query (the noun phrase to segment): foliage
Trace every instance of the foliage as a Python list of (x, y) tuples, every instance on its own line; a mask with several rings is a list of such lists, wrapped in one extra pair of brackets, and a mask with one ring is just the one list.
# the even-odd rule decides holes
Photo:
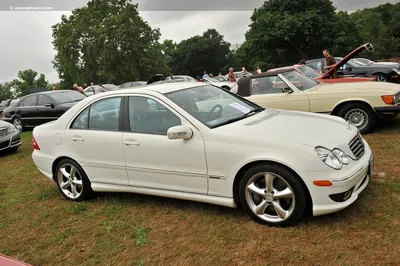
[(31, 69), (26, 69), (28, 70), (23, 70), (18, 72), (18, 79), (14, 79), (11, 83), (11, 85), (15, 90), (15, 94), (19, 96), (21, 96), (25, 95), (29, 93), (29, 89), (34, 88), (50, 88), (50, 86), (47, 80), (46, 79), (44, 74), (40, 74), (40, 75), (35, 71)]
[(53, 44), (57, 52), (53, 62), (54, 66), (57, 70), (61, 79), (65, 82), (66, 88), (75, 83), (81, 84), (93, 82), (98, 83), (109, 83), (120, 84), (127, 81), (136, 80), (146, 80), (154, 74), (168, 72), (168, 68), (161, 51), (161, 45), (158, 41), (160, 37), (159, 29), (152, 29), (140, 16), (136, 5), (127, 0), (92, 0), (84, 7), (73, 10), (71, 16), (62, 15), (61, 22), (53, 26)]
[(11, 99), (13, 96), (12, 90), (13, 84), (11, 82), (7, 82), (3, 84), (0, 83), (0, 101), (8, 99)]
[(228, 56), (230, 52), (230, 44), (224, 40), (224, 37), (214, 29), (210, 29), (205, 31), (202, 36), (197, 35), (182, 41), (176, 45), (176, 50), (172, 53), (171, 62), (172, 70), (174, 74), (184, 74), (193, 76), (202, 75), (205, 70), (208, 73), (217, 73), (226, 67), (228, 60)]

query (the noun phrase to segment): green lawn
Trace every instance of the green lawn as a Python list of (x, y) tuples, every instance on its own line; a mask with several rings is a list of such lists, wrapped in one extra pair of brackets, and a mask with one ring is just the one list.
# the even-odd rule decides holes
[(1, 155), (0, 160), (0, 252), (35, 265), (290, 265), (400, 265), (400, 119), (393, 124), (381, 126), (375, 133), (365, 136), (375, 153), (376, 173), (385, 172), (375, 176), (367, 189), (351, 207), (338, 213), (326, 216), (307, 218), (305, 222), (290, 228), (271, 228), (256, 224), (243, 211), (199, 203), (132, 194), (100, 194), (97, 198), (81, 203), (69, 202), (59, 195), (56, 185), (39, 172), (34, 165), (31, 158), (32, 147), (30, 132), (22, 133), (23, 144), (16, 154)]

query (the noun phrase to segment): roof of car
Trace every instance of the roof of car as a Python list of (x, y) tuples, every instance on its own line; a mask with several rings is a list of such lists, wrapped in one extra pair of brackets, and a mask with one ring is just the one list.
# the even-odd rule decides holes
[(205, 86), (210, 84), (206, 84), (197, 82), (174, 82), (172, 83), (156, 83), (145, 86), (146, 87), (137, 88), (131, 87), (133, 88), (126, 88), (119, 90), (118, 91), (118, 92), (127, 91), (134, 91), (136, 92), (149, 90), (163, 94), (181, 90), (200, 86)]

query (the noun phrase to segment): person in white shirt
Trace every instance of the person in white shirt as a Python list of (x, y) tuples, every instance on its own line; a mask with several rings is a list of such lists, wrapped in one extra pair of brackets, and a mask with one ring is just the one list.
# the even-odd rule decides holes
[(256, 68), (256, 74), (259, 74), (263, 72), (261, 70), (258, 65)]

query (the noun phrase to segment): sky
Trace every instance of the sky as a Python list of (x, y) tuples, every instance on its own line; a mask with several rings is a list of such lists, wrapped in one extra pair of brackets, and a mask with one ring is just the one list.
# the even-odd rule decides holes
[[(52, 43), (52, 31), (51, 26), (59, 22), (62, 14), (70, 15), (72, 9), (84, 6), (88, 2), (84, 0), (0, 0), (0, 34), (1, 38), (0, 47), (0, 83), (17, 78), (18, 70), (31, 69), (44, 74), (50, 83), (59, 81), (58, 74), (53, 68), (52, 61), (55, 54)], [(186, 0), (138, 0), (134, 2), (139, 4), (139, 12), (143, 19), (149, 23), (152, 28), (159, 28), (162, 35), (161, 39), (171, 39), (177, 42), (195, 35), (200, 35), (209, 28), (214, 28), (222, 34), (230, 44), (239, 44), (243, 42), (250, 23), (250, 17), (254, 8), (261, 6), (264, 0), (248, 0), (244, 1), (232, 0), (204, 0), (200, 1)], [(333, 4), (340, 10), (352, 11), (387, 3), (396, 3), (400, 0), (333, 0)], [(52, 11), (16, 11), (20, 7), (51, 7)]]

